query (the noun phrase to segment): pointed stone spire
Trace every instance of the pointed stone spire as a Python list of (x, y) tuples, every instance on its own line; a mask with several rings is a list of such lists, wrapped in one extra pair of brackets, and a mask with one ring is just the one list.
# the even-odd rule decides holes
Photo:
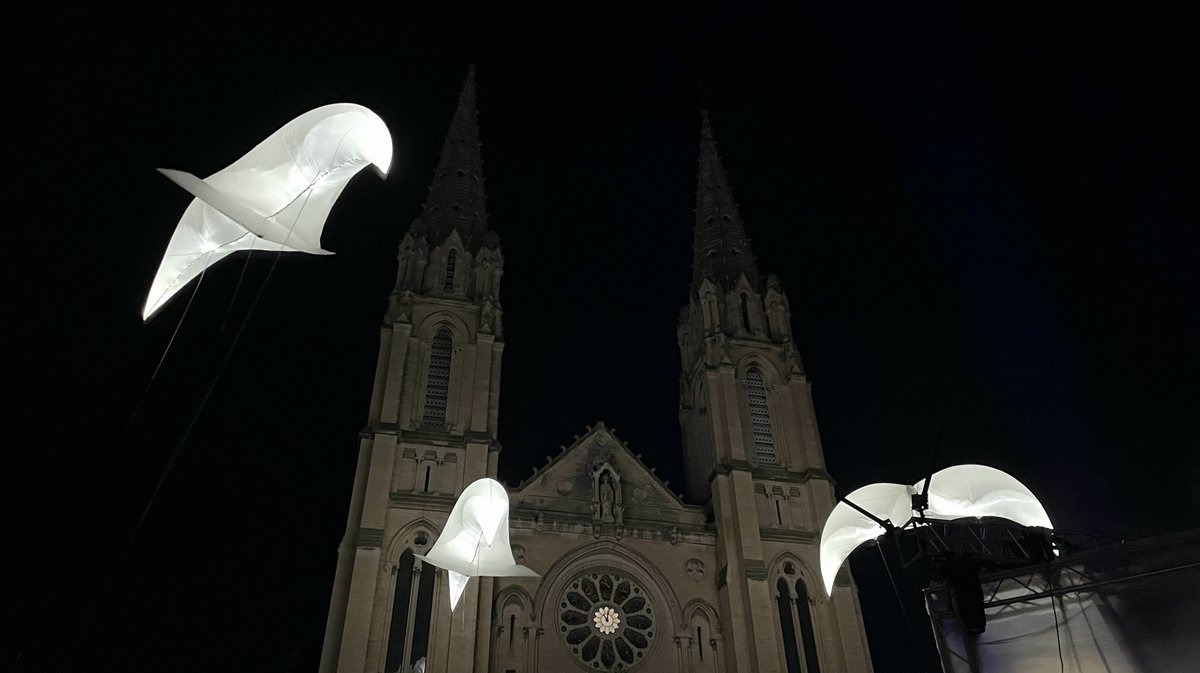
[(487, 230), (486, 202), (476, 107), (475, 72), (472, 64), (459, 97), (458, 105), (447, 135), (422, 213), (425, 230), (429, 244), (436, 246), (456, 230), (469, 249), (475, 252), (483, 244)]
[(734, 286), (743, 273), (756, 290), (761, 289), (757, 265), (718, 153), (707, 111), (702, 113), (702, 125), (699, 158), (692, 288), (696, 289), (706, 277), (727, 290)]

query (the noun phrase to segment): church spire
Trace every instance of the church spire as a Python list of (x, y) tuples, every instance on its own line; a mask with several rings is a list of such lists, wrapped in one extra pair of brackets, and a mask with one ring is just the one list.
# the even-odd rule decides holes
[(436, 246), (456, 230), (468, 248), (473, 251), (478, 250), (484, 242), (487, 230), (486, 202), (477, 116), (474, 66), (471, 65), (459, 97), (457, 109), (445, 138), (444, 144), (422, 213), (422, 217), (429, 243)]
[(756, 262), (718, 153), (707, 111), (703, 111), (696, 202), (696, 215), (692, 285), (694, 290), (707, 277), (727, 290), (731, 289), (743, 273), (754, 289), (761, 289)]

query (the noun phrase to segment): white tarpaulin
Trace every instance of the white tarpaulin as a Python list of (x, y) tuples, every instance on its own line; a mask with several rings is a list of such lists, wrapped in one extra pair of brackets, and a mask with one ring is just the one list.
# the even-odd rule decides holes
[(955, 615), (948, 587), (927, 589), (926, 602), (945, 673), (1166, 673), (1192, 673), (1200, 668), (1200, 640), (1195, 633), (1200, 620), (1200, 530), (1143, 540), (1057, 559), (1051, 562), (981, 577), (986, 627), (983, 633), (969, 634)]

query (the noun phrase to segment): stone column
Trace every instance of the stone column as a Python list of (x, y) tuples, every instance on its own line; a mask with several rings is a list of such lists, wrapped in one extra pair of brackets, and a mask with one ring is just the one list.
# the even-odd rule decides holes
[(401, 661), (401, 670), (404, 671), (410, 667), (410, 661), (412, 653), (412, 642), (419, 585), (419, 580), (423, 565), (421, 559), (414, 559), (411, 576), (407, 579), (410, 583), (409, 598), (407, 609), (406, 629), (404, 639), (404, 648)]

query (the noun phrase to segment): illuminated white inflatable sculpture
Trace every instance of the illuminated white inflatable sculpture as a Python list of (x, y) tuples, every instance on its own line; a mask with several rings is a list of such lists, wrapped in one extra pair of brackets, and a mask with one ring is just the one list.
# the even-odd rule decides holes
[(442, 533), (428, 554), (416, 557), (448, 571), (451, 609), (455, 608), (470, 577), (483, 576), (505, 577), (516, 576), (537, 577), (537, 573), (524, 566), (515, 564), (509, 541), (509, 502), (505, 487), (493, 479), (483, 478), (471, 483), (459, 497), (452, 510)]
[(164, 175), (195, 196), (176, 227), (150, 289), (143, 313), (144, 320), (154, 314), (178, 291), (207, 268), (234, 251), (249, 249), (332, 254), (320, 248), (320, 238), (329, 212), (349, 180), (367, 165), (373, 165), (385, 177), (392, 159), (392, 141), (385, 123), (372, 111), (356, 104), (333, 104), (314, 109), (290, 121), (233, 164), (203, 180), (183, 171), (159, 169)]
[[(1011, 475), (997, 469), (981, 465), (968, 464), (950, 467), (933, 474), (928, 493), (929, 502), (924, 514), (926, 518), (948, 520), (970, 517), (994, 517), (1006, 519), (1025, 526), (1053, 528), (1045, 510), (1032, 492)], [(820, 546), (821, 571), (827, 594), (831, 595), (835, 576), (846, 559), (863, 542), (877, 538), (885, 533), (885, 527), (847, 503), (852, 503), (876, 518), (887, 521), (898, 529), (913, 520), (912, 496), (924, 490), (925, 479), (913, 486), (885, 483), (870, 484), (852, 492), (834, 507), (823, 528)]]

